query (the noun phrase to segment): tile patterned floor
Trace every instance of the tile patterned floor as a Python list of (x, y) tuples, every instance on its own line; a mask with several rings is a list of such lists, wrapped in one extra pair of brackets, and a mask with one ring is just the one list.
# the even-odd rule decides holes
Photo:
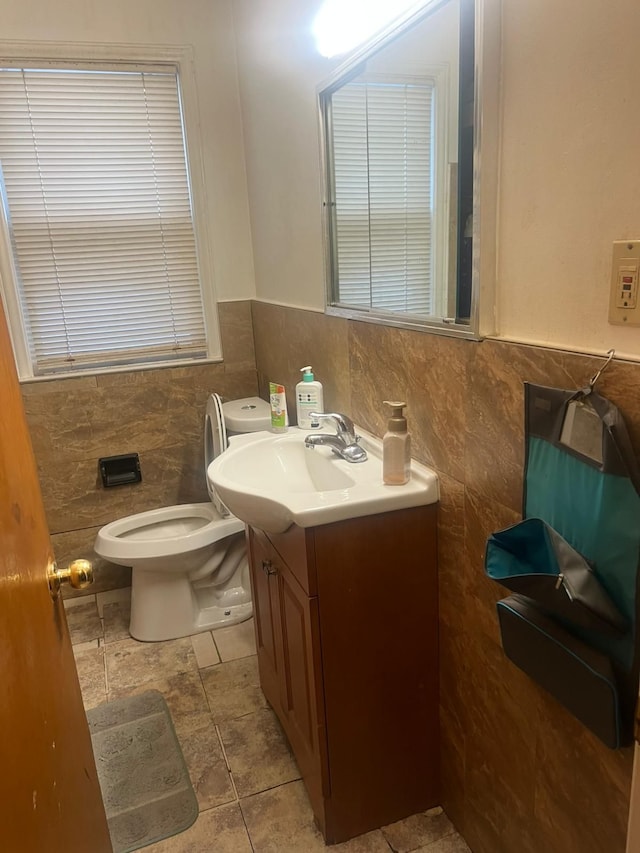
[[(143, 849), (149, 853), (312, 853), (327, 850), (315, 823), (300, 775), (281, 728), (260, 690), (252, 620), (235, 626), (163, 643), (140, 643), (129, 637), (129, 590), (72, 599), (67, 603), (67, 615), (85, 707), (155, 688), (167, 699), (200, 807), (199, 818), (188, 831)], [(469, 849), (440, 808), (433, 809), (330, 848), (339, 853), (469, 853)]]

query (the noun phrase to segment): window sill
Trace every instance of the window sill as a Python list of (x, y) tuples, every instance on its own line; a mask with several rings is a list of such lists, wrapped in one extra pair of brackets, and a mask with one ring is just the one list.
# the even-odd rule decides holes
[(222, 363), (223, 357), (208, 357), (196, 359), (184, 359), (160, 362), (107, 367), (55, 373), (39, 376), (26, 377), (18, 379), (21, 385), (51, 381), (109, 374), (142, 372), (143, 371), (167, 369), (200, 365)]
[(408, 315), (404, 317), (382, 313), (376, 313), (343, 307), (335, 306), (327, 306), (325, 310), (326, 315), (345, 318), (351, 320), (405, 329), (425, 333), (469, 339), (475, 341), (482, 341), (482, 336), (473, 331), (470, 325), (443, 321), (435, 319), (431, 320), (423, 319)]

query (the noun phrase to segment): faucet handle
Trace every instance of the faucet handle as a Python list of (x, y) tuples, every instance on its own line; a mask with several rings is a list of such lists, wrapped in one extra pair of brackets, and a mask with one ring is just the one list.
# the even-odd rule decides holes
[(348, 416), (342, 413), (332, 412), (334, 413), (317, 413), (313, 412), (309, 414), (310, 420), (333, 420), (338, 434), (344, 436), (348, 436), (352, 443), (356, 441), (354, 424)]

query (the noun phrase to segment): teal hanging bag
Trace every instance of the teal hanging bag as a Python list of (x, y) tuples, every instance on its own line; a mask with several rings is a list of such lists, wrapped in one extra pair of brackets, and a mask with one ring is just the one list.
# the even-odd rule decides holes
[(640, 473), (623, 418), (615, 406), (593, 390), (595, 377), (590, 386), (578, 392), (525, 384), (525, 464), (522, 522), (488, 537), (485, 564), (487, 575), (516, 594), (497, 604), (503, 647), (508, 657), (555, 696), (568, 709), (612, 748), (631, 742), (638, 689), (638, 655), (636, 648), (640, 554)]
[(540, 518), (530, 518), (489, 536), (486, 548), (485, 570), (490, 577), (509, 589), (533, 599), (543, 606), (548, 612), (569, 623), (590, 630), (619, 634), (627, 630), (628, 624), (610, 598), (586, 559), (579, 553), (555, 530)]

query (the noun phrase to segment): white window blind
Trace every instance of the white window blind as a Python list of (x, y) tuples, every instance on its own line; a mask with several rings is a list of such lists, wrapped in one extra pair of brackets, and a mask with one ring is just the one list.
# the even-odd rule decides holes
[(434, 85), (427, 82), (352, 82), (332, 94), (332, 121), (335, 193), (335, 245), (337, 260), (338, 302), (346, 305), (398, 312), (434, 314), (432, 229), (434, 194), (434, 128)]
[(3, 179), (3, 198), (9, 225), (26, 333), (36, 374), (90, 367), (205, 356), (206, 342), (177, 74), (174, 68), (166, 71), (89, 71), (13, 68), (0, 70), (0, 161)]

